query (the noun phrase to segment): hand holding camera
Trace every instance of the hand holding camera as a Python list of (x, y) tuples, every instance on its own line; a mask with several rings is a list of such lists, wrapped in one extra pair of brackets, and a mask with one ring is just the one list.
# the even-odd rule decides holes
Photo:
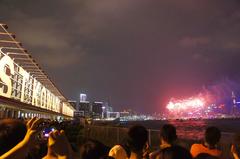
[(59, 157), (57, 158), (62, 158), (66, 159), (64, 158), (70, 159), (72, 158), (72, 154), (73, 154), (71, 146), (67, 139), (67, 136), (66, 138), (65, 134), (63, 130), (60, 131), (56, 130), (52, 132), (50, 132), (48, 140), (48, 146), (51, 150), (52, 151)]
[(33, 118), (27, 122), (26, 127), (27, 125), (27, 132), (22, 142), (25, 144), (26, 144), (31, 147), (32, 146), (37, 143), (37, 136), (39, 132), (39, 126), (43, 121), (43, 119), (39, 119), (35, 117)]

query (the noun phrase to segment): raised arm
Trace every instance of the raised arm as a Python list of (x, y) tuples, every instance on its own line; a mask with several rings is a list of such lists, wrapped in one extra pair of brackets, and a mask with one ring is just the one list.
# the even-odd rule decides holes
[(59, 131), (56, 130), (56, 131), (50, 133), (48, 141), (48, 154), (43, 158), (46, 159), (50, 159), (54, 158), (63, 159), (72, 159), (73, 157), (73, 152), (70, 143), (68, 141), (67, 137), (65, 135), (63, 130)]
[(231, 152), (234, 158), (235, 159), (239, 159), (239, 158), (235, 145), (232, 145), (231, 148)]
[(0, 155), (0, 159), (25, 159), (29, 151), (29, 148), (33, 146), (36, 142), (37, 130), (39, 124), (42, 120), (35, 117), (33, 118), (27, 122), (27, 132), (23, 140), (17, 144), (17, 145), (7, 152), (1, 156)]

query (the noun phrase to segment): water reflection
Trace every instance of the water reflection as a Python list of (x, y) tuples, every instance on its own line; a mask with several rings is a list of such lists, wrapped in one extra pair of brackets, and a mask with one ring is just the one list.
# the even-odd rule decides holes
[(172, 120), (174, 121), (169, 121), (169, 124), (173, 124), (176, 128), (177, 130), (177, 134), (179, 138), (190, 139), (196, 140), (200, 140), (202, 139), (204, 135), (204, 131), (206, 128), (208, 126), (206, 121), (204, 120), (188, 121), (184, 121)]

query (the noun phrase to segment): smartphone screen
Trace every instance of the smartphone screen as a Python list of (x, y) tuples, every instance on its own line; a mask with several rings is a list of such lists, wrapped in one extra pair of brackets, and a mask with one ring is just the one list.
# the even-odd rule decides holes
[(50, 128), (45, 128), (43, 131), (43, 136), (47, 138), (48, 136), (49, 138), (49, 133), (55, 130), (57, 130), (53, 127), (48, 127)]

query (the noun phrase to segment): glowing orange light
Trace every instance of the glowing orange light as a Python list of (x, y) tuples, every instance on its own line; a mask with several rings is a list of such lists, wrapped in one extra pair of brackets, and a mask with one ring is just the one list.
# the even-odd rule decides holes
[(203, 108), (205, 106), (205, 102), (203, 98), (194, 97), (196, 98), (191, 98), (180, 100), (174, 100), (174, 99), (172, 100), (168, 103), (166, 108), (170, 111), (179, 110), (183, 110), (198, 109)]

